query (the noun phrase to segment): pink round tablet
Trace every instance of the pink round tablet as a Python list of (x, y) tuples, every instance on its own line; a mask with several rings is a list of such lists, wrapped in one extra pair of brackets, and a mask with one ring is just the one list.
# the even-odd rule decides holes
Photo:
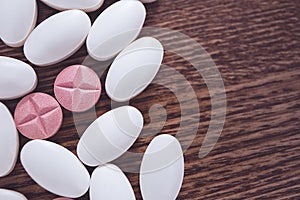
[(70, 111), (77, 112), (82, 112), (88, 110), (94, 106), (98, 101), (100, 97), (101, 91), (101, 83), (97, 74), (91, 69), (85, 66), (81, 65), (74, 65), (66, 68), (62, 71), (60, 73), (57, 77), (54, 84), (54, 92), (57, 99), (60, 104), (65, 108)]
[(30, 139), (46, 139), (54, 135), (59, 129), (61, 127), (63, 116), (61, 108), (57, 101), (51, 96), (47, 94), (43, 93), (33, 93), (24, 97), (17, 105), (14, 115), (14, 117), (17, 128), (21, 134)]

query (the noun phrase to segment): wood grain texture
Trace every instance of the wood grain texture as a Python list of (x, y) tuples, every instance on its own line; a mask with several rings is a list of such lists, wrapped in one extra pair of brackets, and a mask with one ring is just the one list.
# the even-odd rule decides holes
[[(144, 151), (155, 134), (166, 133), (176, 135), (179, 129), (180, 109), (177, 97), (166, 86), (169, 82), (184, 94), (185, 90), (179, 82), (173, 81), (172, 69), (183, 75), (194, 90), (198, 99), (201, 116), (196, 138), (185, 154), (185, 174), (184, 183), (178, 199), (182, 200), (207, 199), (300, 199), (300, 81), (300, 0), (254, 0), (250, 1), (242, 0), (158, 0), (158, 2), (146, 5), (148, 11), (145, 26), (163, 27), (179, 31), (191, 37), (203, 46), (213, 59), (221, 74), (226, 88), (227, 98), (227, 113), (226, 122), (221, 136), (213, 151), (199, 160), (198, 153), (208, 128), (211, 115), (211, 103), (207, 86), (198, 72), (188, 61), (171, 52), (165, 52), (164, 64), (172, 68), (162, 68), (158, 75), (163, 78), (161, 84), (151, 84), (144, 93), (133, 99), (130, 103), (142, 111), (147, 125), (143, 133), (145, 137), (140, 138), (130, 151), (140, 153)], [(0, 188), (13, 189), (25, 194), (30, 200), (51, 199), (57, 196), (47, 192), (32, 181), (18, 160), (15, 170), (8, 176), (0, 179)], [(86, 47), (84, 46), (69, 59), (58, 64), (44, 68), (34, 66), (39, 78), (39, 84), (36, 90), (53, 95), (53, 83), (58, 73), (67, 65), (82, 63), (87, 54)], [(64, 146), (75, 153), (78, 137), (72, 113), (64, 110), (64, 120), (62, 128), (51, 140)], [(190, 139), (189, 132), (195, 129), (195, 122), (199, 121), (193, 107), (187, 107), (191, 112), (184, 129), (186, 133), (178, 136), (182, 143)], [(22, 52), (22, 48), (10, 48), (0, 42), (0, 55), (9, 56), (28, 62)], [(82, 132), (95, 117), (89, 111), (76, 117), (78, 131)], [(111, 103), (103, 89), (101, 99), (96, 107), (97, 117), (110, 109)], [(39, 10), (38, 23), (58, 12), (38, 2)], [(138, 200), (141, 198), (137, 173), (126, 173), (134, 188)], [(167, 114), (166, 124), (161, 124), (160, 111), (154, 109), (149, 113), (149, 109), (154, 105), (164, 106)], [(107, 0), (100, 10), (90, 14), (92, 21), (107, 7), (116, 1)], [(3, 101), (13, 113), (19, 99), (11, 101)], [(129, 160), (120, 163), (123, 167), (134, 166), (139, 160)], [(100, 73), (107, 67), (94, 67), (96, 62), (91, 61), (90, 66)], [(188, 50), (193, 47), (184, 47), (185, 41), (179, 41), (175, 38), (175, 42)], [(28, 140), (21, 135), (21, 148)], [(102, 84), (104, 82), (107, 69), (101, 77)], [(166, 40), (174, 41), (166, 35)], [(86, 194), (82, 199), (89, 199)]]

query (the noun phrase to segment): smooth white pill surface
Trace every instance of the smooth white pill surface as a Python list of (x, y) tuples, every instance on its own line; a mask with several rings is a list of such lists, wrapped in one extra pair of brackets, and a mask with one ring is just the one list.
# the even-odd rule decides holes
[(19, 47), (23, 45), (26, 39), (35, 26), (37, 18), (37, 7), (36, 0), (0, 0), (0, 37), (3, 42), (9, 46), (14, 47)]
[(160, 135), (154, 138), (149, 145), (144, 155), (141, 166), (140, 173), (140, 186), (142, 195), (144, 200), (155, 200), (159, 199), (170, 200), (175, 200), (178, 195), (183, 181), (184, 173), (184, 161), (182, 149), (180, 144), (176, 138), (170, 135), (163, 134), (165, 135)]
[(58, 10), (78, 9), (82, 10), (86, 12), (91, 12), (96, 10), (100, 8), (104, 1), (105, 0), (40, 0), (44, 3), (50, 7), (51, 7)]
[(77, 148), (77, 152), (78, 156), (82, 162), (89, 166), (96, 166), (104, 164), (113, 160), (117, 158), (127, 151), (133, 144), (138, 137), (142, 129), (143, 125), (143, 117), (140, 111), (135, 108), (131, 106), (124, 106), (112, 110), (106, 113), (101, 116), (90, 125), (84, 133), (79, 142)]
[(88, 36), (87, 41), (87, 48), (90, 56), (95, 59), (101, 61), (107, 60), (112, 58), (118, 54), (122, 50), (130, 44), (139, 34), (141, 30), (145, 20), (146, 15), (146, 11), (144, 6), (141, 2), (137, 1), (118, 1), (109, 7), (101, 13), (94, 23)]
[(137, 40), (132, 43), (119, 54), (113, 62), (108, 72), (105, 85), (106, 91), (109, 97), (115, 101), (121, 102), (123, 101), (127, 101), (141, 93), (152, 81), (159, 70), (163, 59), (164, 52), (163, 47), (160, 42), (156, 39), (151, 37), (145, 37)]
[(0, 56), (0, 100), (5, 100), (18, 98), (32, 91), (36, 88), (37, 82), (37, 77), (35, 72), (31, 66), (19, 60), (12, 58), (8, 57)]
[(131, 185), (129, 181), (125, 175), (121, 170), (121, 169), (114, 165), (110, 164), (106, 164), (95, 169), (93, 173), (91, 178), (90, 195), (90, 199), (93, 200), (102, 200), (100, 199), (107, 200), (135, 200), (135, 195)]
[(39, 66), (45, 66), (55, 64), (69, 57), (74, 53), (82, 46), (85, 41), (86, 37), (89, 32), (91, 26), (91, 22), (87, 14), (80, 10), (69, 10), (61, 12), (50, 17), (37, 26), (32, 32), (29, 36), (25, 43), (24, 48), (24, 53), (27, 59), (32, 63)]
[(10, 190), (4, 189), (0, 189), (0, 199), (3, 200), (27, 200), (27, 198), (22, 194), (18, 192)]
[(13, 169), (16, 163), (19, 147), (19, 138), (17, 130), (12, 116), (10, 112), (5, 105), (0, 102), (0, 128), (1, 126), (0, 135), (1, 139), (0, 140), (0, 177), (2, 177), (8, 175)]
[(90, 176), (88, 172), (82, 163), (78, 159), (74, 154), (65, 148), (57, 144), (48, 141), (40, 140), (32, 140), (24, 145), (21, 151), (21, 162), (23, 166), (26, 171), (35, 182), (48, 191), (60, 196), (71, 198), (77, 198), (85, 194), (89, 188), (90, 180)]

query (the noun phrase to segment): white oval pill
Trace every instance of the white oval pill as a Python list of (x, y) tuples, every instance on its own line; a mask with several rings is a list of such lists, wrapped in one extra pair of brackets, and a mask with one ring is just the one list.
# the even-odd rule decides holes
[(18, 98), (32, 91), (36, 88), (37, 82), (37, 77), (35, 72), (31, 66), (19, 60), (12, 58), (8, 57), (0, 56), (0, 99), (3, 100), (13, 99)]
[(124, 106), (112, 110), (106, 113), (101, 116), (90, 125), (84, 133), (79, 142), (77, 148), (77, 152), (78, 156), (82, 162), (89, 166), (96, 166), (104, 164), (113, 160), (117, 158), (127, 151), (133, 144), (139, 135), (142, 129), (143, 125), (143, 117), (139, 110), (131, 106)]
[(145, 153), (141, 164), (140, 175), (140, 186), (142, 195), (144, 200), (155, 200), (159, 199), (170, 200), (175, 200), (178, 195), (183, 181), (184, 173), (184, 161), (182, 149), (180, 144), (176, 138), (172, 136), (164, 134), (156, 137), (152, 140)]
[(94, 170), (94, 171), (91, 178), (90, 195), (90, 199), (93, 200), (101, 200), (99, 199), (108, 200), (136, 200), (135, 195), (131, 185), (129, 181), (125, 175), (121, 170), (121, 169), (114, 165), (110, 164), (105, 164), (107, 165), (100, 166)]
[(143, 25), (145, 20), (146, 12), (144, 5), (138, 1), (118, 1), (109, 7), (101, 13), (94, 23), (88, 36), (87, 41), (87, 48), (90, 56), (95, 59), (101, 61), (107, 60), (112, 58), (131, 43), (139, 34)]
[(17, 130), (12, 116), (10, 112), (5, 105), (0, 102), (0, 128), (1, 126), (0, 135), (1, 138), (0, 143), (0, 177), (6, 176), (7, 175), (12, 171), (15, 166), (18, 154), (19, 146), (19, 138)]
[(0, 0), (0, 37), (5, 44), (12, 47), (19, 47), (23, 45), (26, 39), (35, 26), (37, 18), (37, 7), (36, 0)]
[(80, 10), (70, 10), (61, 12), (50, 17), (37, 26), (32, 32), (29, 36), (25, 43), (24, 48), (24, 53), (27, 59), (32, 63), (39, 66), (44, 66), (48, 65), (55, 64), (69, 57), (79, 49), (83, 44), (89, 31), (91, 26), (91, 22), (87, 14)]
[(159, 70), (161, 64), (163, 59), (164, 52), (163, 47), (159, 41), (154, 38), (150, 37), (145, 37), (135, 41), (122, 51), (116, 58), (113, 62), (108, 72), (105, 85), (106, 91), (109, 97), (115, 101), (121, 102), (123, 101), (127, 101), (141, 93), (152, 81)]
[(24, 145), (21, 151), (21, 162), (25, 170), (35, 182), (48, 191), (60, 196), (71, 198), (77, 198), (85, 194), (89, 187), (90, 181), (90, 177), (88, 172), (83, 165), (74, 154), (65, 148), (57, 144), (48, 141), (40, 140), (32, 140)]
[(100, 8), (104, 1), (105, 0), (75, 0), (77, 1), (71, 0), (40, 0), (44, 3), (50, 7), (51, 7), (58, 10), (65, 10), (74, 9), (78, 9), (82, 10), (86, 12), (91, 12), (96, 10)]
[(10, 190), (4, 189), (0, 189), (0, 199), (3, 200), (27, 200), (27, 198), (22, 194), (18, 192)]

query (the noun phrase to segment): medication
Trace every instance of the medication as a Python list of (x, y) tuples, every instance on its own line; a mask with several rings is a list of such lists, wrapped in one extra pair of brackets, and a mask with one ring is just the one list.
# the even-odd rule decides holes
[(141, 164), (140, 175), (140, 187), (143, 199), (146, 200), (155, 200), (159, 199), (170, 200), (175, 200), (179, 193), (183, 181), (184, 173), (184, 161), (182, 149), (180, 144), (176, 138), (170, 135), (165, 134), (157, 136), (153, 139), (146, 150)]
[(27, 198), (22, 194), (18, 192), (10, 190), (4, 189), (0, 189), (0, 199), (3, 200), (27, 200)]
[(115, 101), (122, 102), (127, 101), (141, 93), (152, 81), (158, 72), (162, 62), (164, 53), (163, 47), (159, 41), (154, 38), (150, 37), (143, 37), (133, 42), (118, 55), (113, 62), (108, 72), (105, 84), (106, 91), (109, 97)]
[(80, 160), (85, 164), (89, 166), (95, 166), (102, 165), (111, 161), (117, 158), (127, 151), (131, 147), (138, 137), (143, 127), (143, 117), (139, 110), (131, 106), (124, 106), (122, 107), (116, 108), (106, 113), (101, 116), (90, 125), (86, 130), (80, 140), (77, 147), (77, 154)]
[(7, 175), (12, 171), (15, 166), (17, 159), (19, 148), (19, 138), (17, 130), (12, 116), (10, 112), (4, 104), (0, 102), (0, 128), (1, 126), (0, 135), (1, 138), (0, 143), (0, 177), (6, 176)]
[(57, 77), (54, 84), (54, 90), (55, 96), (59, 103), (65, 108), (70, 111), (77, 112), (82, 112), (87, 110), (91, 108), (98, 102), (101, 92), (101, 84), (97, 74), (91, 69), (85, 66), (81, 65), (74, 65), (64, 69)]
[(57, 144), (48, 141), (42, 140), (32, 140), (24, 145), (21, 151), (21, 162), (24, 168), (29, 175), (35, 182), (48, 191), (60, 196), (71, 198), (78, 198), (86, 193), (89, 187), (90, 183), (90, 176), (87, 170), (74, 154), (65, 148)]
[(139, 0), (143, 3), (152, 3), (158, 0)]
[(90, 1), (82, 0), (75, 0), (77, 1), (71, 0), (40, 0), (44, 3), (50, 7), (51, 7), (58, 10), (62, 10), (77, 9), (82, 10), (86, 12), (91, 12), (96, 10), (100, 8), (104, 1), (105, 0), (88, 0)]
[(11, 47), (19, 47), (24, 44), (26, 39), (31, 32), (34, 28), (36, 24), (38, 12), (37, 7), (36, 0), (0, 0), (0, 37), (3, 42), (7, 45)]
[(121, 170), (121, 169), (116, 166), (112, 164), (105, 164), (107, 165), (100, 166), (94, 170), (91, 177), (90, 194), (90, 200), (98, 200), (102, 199), (109, 200), (116, 200), (120, 199), (125, 200), (136, 200), (135, 195), (131, 185), (129, 181), (125, 175)]
[[(35, 182), (46, 190), (61, 197), (52, 200), (70, 200), (81, 197), (89, 190), (90, 200), (114, 200), (118, 199), (127, 200), (136, 200), (134, 191), (128, 179), (119, 167), (109, 163), (122, 155), (132, 146), (139, 136), (143, 128), (144, 122), (143, 115), (138, 109), (131, 106), (122, 106), (109, 111), (96, 119), (86, 130), (78, 142), (77, 149), (78, 158), (70, 151), (60, 145), (44, 140), (56, 134), (62, 125), (63, 115), (60, 105), (71, 112), (84, 112), (96, 105), (101, 95), (101, 83), (97, 74), (91, 68), (81, 65), (72, 65), (62, 70), (56, 78), (54, 85), (54, 92), (56, 99), (47, 94), (39, 92), (30, 94), (22, 98), (15, 108), (14, 119), (6, 106), (0, 102), (0, 137), (0, 177), (8, 175), (13, 169), (17, 160), (19, 145), (19, 138), (17, 130), (26, 137), (33, 140), (26, 143), (21, 150), (20, 157), (21, 163), (28, 174)], [(151, 83), (160, 69), (164, 54), (164, 47), (157, 39), (150, 37), (144, 37), (134, 41), (141, 32), (146, 16), (146, 10), (142, 3), (150, 3), (157, 0), (126, 0), (118, 1), (103, 11), (92, 25), (88, 15), (84, 12), (91, 12), (100, 8), (104, 0), (40, 0), (45, 4), (62, 12), (54, 15), (42, 22), (34, 29), (37, 18), (37, 5), (35, 0), (5, 0), (0, 3), (0, 37), (8, 46), (15, 47), (24, 45), (23, 49), (26, 58), (33, 64), (39, 66), (54, 65), (70, 57), (86, 42), (88, 54), (97, 61), (104, 61), (115, 58), (107, 74), (105, 85), (106, 92), (111, 99), (118, 102), (128, 101), (143, 92)], [(178, 140), (171, 135), (163, 134), (154, 138), (149, 145), (143, 157), (140, 170), (140, 190), (144, 200), (175, 200), (180, 192), (184, 176), (184, 158), (181, 146)], [(33, 91), (37, 84), (37, 75), (31, 66), (16, 59), (0, 56), (0, 100), (6, 100), (19, 98)], [(0, 189), (0, 199), (11, 200), (27, 200), (25, 196), (15, 191)], [(85, 167), (80, 161), (89, 166), (94, 167), (98, 166), (93, 172), (91, 177)]]
[(6, 100), (15, 99), (25, 95), (31, 92), (36, 88), (38, 80), (37, 81), (37, 76), (33, 68), (29, 65), (19, 60), (13, 58), (2, 56), (0, 56), (0, 100)]
[(30, 139), (45, 139), (50, 137), (54, 135), (59, 129), (61, 127), (63, 116), (61, 108), (56, 100), (51, 96), (47, 94), (43, 93), (33, 93), (28, 95), (21, 100), (17, 105), (15, 111), (14, 117), (17, 128), (21, 134)]
[(141, 2), (137, 1), (118, 1), (109, 7), (100, 14), (93, 24), (89, 34), (86, 41), (87, 47), (88, 52), (91, 57), (97, 60), (102, 61), (109, 60), (115, 56), (122, 50), (130, 44), (139, 34), (141, 30), (145, 20), (146, 15), (146, 11), (144, 6)]
[(43, 66), (52, 65), (64, 60), (72, 55), (84, 44), (86, 37), (89, 32), (91, 26), (91, 22), (87, 14), (80, 10), (69, 10), (61, 12), (50, 17), (37, 26), (32, 32), (29, 36), (24, 45), (24, 53), (27, 59), (32, 63), (39, 66)]

